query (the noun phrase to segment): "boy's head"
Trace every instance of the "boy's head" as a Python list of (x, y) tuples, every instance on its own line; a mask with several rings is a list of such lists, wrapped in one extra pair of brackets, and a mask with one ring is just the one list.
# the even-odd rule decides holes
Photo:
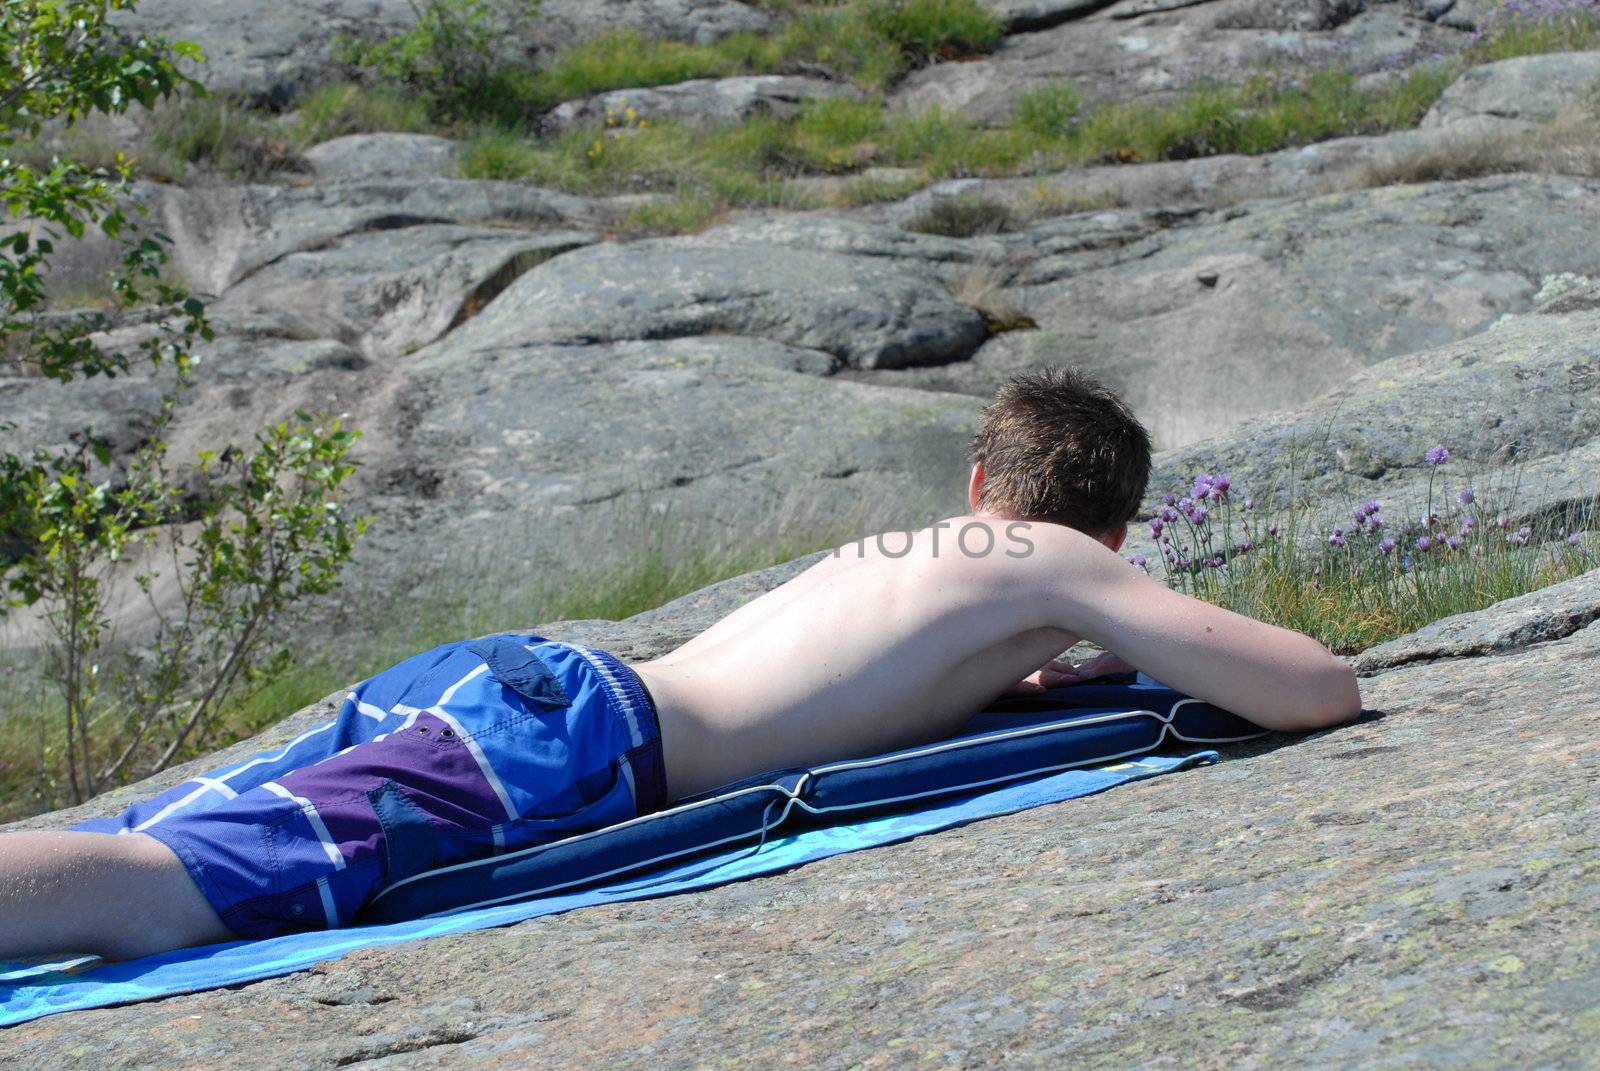
[(1139, 421), (1115, 394), (1090, 377), (1066, 368), (1050, 368), (1019, 374), (1004, 384), (984, 411), (981, 426), (972, 443), (974, 509), (1066, 525), (1097, 538), (1119, 539), (1128, 521), (1136, 515), (1143, 497), (1152, 460), (1148, 435)]

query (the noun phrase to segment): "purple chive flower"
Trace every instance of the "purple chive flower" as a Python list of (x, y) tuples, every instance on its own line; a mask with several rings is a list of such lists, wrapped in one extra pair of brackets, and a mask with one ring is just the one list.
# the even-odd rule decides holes
[(1464, 537), (1469, 535), (1474, 531), (1478, 524), (1478, 520), (1475, 516), (1469, 515), (1463, 518), (1460, 525), (1459, 534)]
[(1145, 566), (1147, 559), (1145, 555), (1141, 554), (1125, 555), (1124, 558), (1132, 567), (1142, 568)]
[(1433, 548), (1433, 541), (1428, 535), (1423, 535), (1416, 540), (1416, 549), (1422, 553), (1427, 553)]
[(1461, 507), (1465, 507), (1472, 504), (1475, 496), (1473, 490), (1469, 487), (1461, 490), (1457, 495), (1457, 501)]
[(1532, 531), (1530, 526), (1526, 525), (1520, 527), (1517, 531), (1508, 537), (1508, 540), (1518, 546), (1525, 546), (1529, 541), (1531, 537)]
[(1159, 537), (1162, 533), (1166, 523), (1159, 516), (1150, 520), (1149, 527), (1152, 537)]
[(1222, 501), (1227, 497), (1231, 484), (1231, 479), (1226, 475), (1217, 475), (1212, 482), (1211, 497), (1213, 501)]
[(1238, 551), (1242, 553), (1247, 553), (1253, 550), (1255, 546), (1254, 542), (1249, 539), (1245, 539), (1238, 547)]
[(1244, 510), (1248, 511), (1253, 509), (1254, 504), (1253, 502), (1253, 498), (1247, 496), (1243, 501), (1242, 505)]
[(1279, 533), (1279, 526), (1275, 523), (1269, 523), (1267, 530), (1268, 535), (1275, 538)]
[(1193, 505), (1188, 512), (1188, 518), (1192, 524), (1199, 526), (1205, 523), (1209, 515), (1207, 507), (1200, 505)]
[(1346, 537), (1343, 529), (1336, 527), (1328, 538), (1328, 543), (1333, 546), (1338, 547), (1344, 547), (1346, 544)]
[(1432, 447), (1427, 450), (1425, 457), (1427, 463), (1432, 466), (1438, 466), (1443, 464), (1448, 460), (1450, 455), (1448, 450), (1444, 445), (1440, 444)]
[(1388, 555), (1392, 553), (1396, 548), (1396, 541), (1392, 538), (1386, 537), (1378, 543), (1378, 548), (1381, 554)]
[(1169, 492), (1162, 496), (1162, 504), (1169, 507), (1174, 505), (1177, 499), (1173, 493)]
[(1198, 533), (1197, 538), (1198, 542), (1202, 544), (1209, 544), (1211, 537), (1210, 531), (1202, 531)]
[(1444, 543), (1446, 547), (1451, 550), (1459, 550), (1463, 544), (1462, 539), (1456, 536), (1449, 536), (1444, 539)]
[(1410, 536), (1414, 530), (1412, 526), (1409, 522), (1403, 522), (1400, 530), (1402, 535), (1406, 536)]
[(1196, 500), (1206, 500), (1210, 495), (1213, 488), (1213, 477), (1209, 474), (1201, 474), (1194, 479), (1191, 491), (1191, 497)]
[(1567, 537), (1566, 541), (1569, 546), (1576, 547), (1580, 546), (1582, 542), (1581, 533), (1575, 532)]
[(1509, 524), (1509, 520), (1506, 514), (1502, 512), (1496, 517), (1495, 524), (1498, 529), (1505, 530)]
[(1175, 522), (1179, 519), (1180, 515), (1176, 509), (1169, 506), (1163, 509), (1160, 516), (1164, 523), (1170, 524)]

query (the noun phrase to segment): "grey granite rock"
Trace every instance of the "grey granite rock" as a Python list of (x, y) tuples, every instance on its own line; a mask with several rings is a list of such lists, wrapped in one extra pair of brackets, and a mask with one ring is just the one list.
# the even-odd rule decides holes
[(707, 43), (736, 32), (761, 32), (770, 28), (771, 20), (754, 6), (734, 0), (543, 0), (540, 11), (544, 24), (539, 31), (539, 41), (557, 51), (576, 41), (586, 39), (604, 31), (619, 29), (634, 30), (648, 37), (673, 39)]
[(1353, 659), (1353, 668), (1362, 676), (1371, 676), (1402, 665), (1446, 659), (1462, 659), (1520, 649), (1576, 634), (1600, 618), (1600, 569), (1495, 605), (1488, 609), (1441, 619), (1403, 637), (1366, 650)]
[(351, 134), (316, 145), (302, 154), (318, 178), (327, 179), (385, 176), (454, 177), (458, 169), (458, 145), (453, 139), (428, 135), (399, 133)]
[(910, 232), (900, 228), (871, 224), (829, 215), (769, 215), (721, 225), (682, 241), (694, 247), (715, 248), (728, 245), (757, 244), (902, 262), (945, 278), (953, 278), (952, 272), (984, 255), (981, 243)]
[[(478, 933), (360, 951), (288, 977), (138, 1005), (53, 1017), (6, 1031), (8, 1065), (25, 1070), (94, 1061), (115, 1068), (328, 1066), (380, 1061), (385, 1067), (700, 1067), (726, 1064), (896, 1066), (912, 1058), (977, 1066), (1298, 1066), (1498, 1068), (1509, 1062), (1582, 1067), (1600, 1035), (1589, 997), (1600, 968), (1592, 920), (1600, 910), (1596, 722), (1583, 677), (1600, 662), (1600, 627), (1525, 648), (1392, 670), (1363, 681), (1364, 702), (1382, 717), (1332, 731), (1227, 749), (1221, 764), (705, 892), (592, 908)], [(651, 657), (673, 643), (660, 613), (621, 623), (576, 622), (539, 625), (542, 634), (617, 644), (632, 636), (631, 657)], [(332, 697), (208, 763), (274, 743), (328, 713)], [(26, 825), (42, 827), (112, 810), (133, 793), (125, 791)], [(723, 609), (790, 572), (785, 568), (731, 587)], [(173, 770), (140, 793), (191, 773)]]
[(1600, 92), (1600, 51), (1527, 56), (1471, 68), (1448, 87), (1423, 120), (1423, 126), (1441, 126), (1480, 116), (1486, 116), (1535, 122), (1548, 122), (1565, 110), (1589, 104)]
[(174, 241), (173, 264), (193, 286), (217, 295), (260, 268), (289, 254), (323, 247), (347, 235), (365, 231), (393, 230), (425, 224), (508, 225), (525, 229), (582, 227), (595, 224), (599, 212), (591, 202), (566, 194), (515, 183), (420, 177), (367, 177), (292, 187), (251, 185), (187, 188), (140, 183), (135, 192)]
[(582, 249), (536, 268), (519, 279), (461, 331), (451, 346), (485, 349), (513, 340), (554, 345), (715, 335), (751, 336), (831, 353), (843, 366), (890, 367), (948, 362), (969, 356), (986, 337), (980, 314), (950, 297), (932, 274), (910, 263), (749, 243), (729, 244), (664, 239)]
[[(1570, 496), (1583, 494), (1585, 462), (1600, 431), (1600, 402), (1593, 393), (1596, 357), (1591, 340), (1600, 316), (1591, 310), (1557, 318), (1524, 315), (1468, 340), (1369, 367), (1304, 408), (1246, 423), (1228, 434), (1167, 453), (1158, 464), (1156, 483), (1170, 487), (1198, 471), (1226, 471), (1259, 490), (1287, 486), (1286, 467), (1293, 461), (1298, 491), (1303, 494), (1338, 494), (1355, 501), (1385, 494), (1407, 498), (1407, 515), (1420, 515), (1430, 470), (1423, 453), (1434, 444), (1446, 444), (1453, 457), (1446, 477), (1454, 484), (1479, 476), (1508, 486), (1527, 474), (1517, 494), (1525, 501), (1543, 484), (1549, 494), (1548, 508), (1563, 507), (1561, 488)], [(1492, 473), (1514, 461), (1516, 467), (1495, 478)]]
[(130, 11), (117, 12), (110, 21), (129, 32), (195, 42), (203, 49), (206, 64), (183, 66), (214, 90), (243, 94), (277, 106), (285, 106), (319, 81), (325, 80), (335, 61), (334, 41), (341, 35), (360, 35), (374, 38), (400, 33), (414, 25), (414, 7), (406, 0), (291, 0), (251, 6), (247, 13), (236, 0), (142, 0)]
[(1462, 182), (1361, 190), (1316, 198), (1259, 201), (1213, 212), (1114, 210), (1076, 214), (987, 241), (990, 265), (1013, 280), (1012, 297), (1040, 329), (999, 334), (967, 362), (940, 368), (859, 373), (871, 383), (920, 384), (987, 397), (1009, 374), (1044, 363), (1071, 363), (1095, 372), (1124, 392), (1163, 447), (1175, 447), (1232, 427), (1250, 416), (1296, 406), (1374, 363), (1480, 332), (1505, 314), (1529, 310), (1544, 278), (1561, 272), (1600, 276), (1600, 247), (1587, 240), (1588, 222), (1600, 208), (1600, 181), (1549, 176), (1508, 176)]
[(1164, 99), (1197, 84), (1239, 81), (1263, 67), (1292, 68), (1340, 63), (1362, 74), (1435, 52), (1450, 54), (1465, 46), (1469, 34), (1413, 15), (1394, 4), (1348, 0), (1311, 4), (1290, 4), (1253, 0), (1215, 0), (1201, 4), (1177, 6), (1131, 19), (1118, 19), (1122, 5), (1044, 31), (1007, 37), (991, 57), (957, 64), (937, 64), (912, 74), (892, 95), (896, 107), (917, 108), (932, 105), (957, 108), (983, 123), (1006, 122), (1020, 94), (1037, 87), (1071, 80), (1091, 100)]
[(338, 340), (377, 360), (415, 351), (476, 313), (522, 273), (554, 256), (599, 241), (597, 234), (569, 231), (535, 232), (444, 224), (358, 232), (316, 249), (289, 254), (270, 262), (234, 286), (210, 310), (221, 331), (237, 330), (242, 318), (278, 318), (295, 324), (282, 334)]
[(1465, 117), (1450, 125), (1396, 131), (1385, 135), (1344, 137), (1259, 155), (1222, 155), (1151, 163), (1083, 166), (1036, 177), (945, 180), (902, 200), (865, 207), (854, 212), (859, 218), (904, 224), (920, 213), (931, 199), (958, 194), (1005, 203), (1021, 218), (1048, 217), (1112, 206), (1164, 210), (1198, 207), (1222, 208), (1251, 201), (1288, 197), (1311, 198), (1393, 182), (1374, 180), (1374, 175), (1408, 160), (1485, 146), (1512, 150), (1541, 129), (1536, 123), (1490, 116)]
[(1547, 315), (1566, 315), (1572, 313), (1600, 309), (1600, 282), (1586, 285), (1581, 285), (1565, 290), (1550, 299), (1539, 307), (1539, 313)]
[(733, 124), (759, 114), (783, 118), (793, 117), (806, 100), (856, 94), (852, 87), (818, 78), (777, 75), (757, 75), (714, 79), (698, 79), (657, 87), (620, 90), (564, 102), (548, 112), (543, 121), (553, 130), (582, 125), (611, 125), (624, 129), (639, 121), (670, 120), (695, 125)]
[(989, 9), (1001, 22), (1004, 32), (1011, 34), (1033, 32), (1054, 27), (1083, 17), (1094, 12), (1115, 5), (1119, 0), (982, 0), (983, 6)]
[(980, 405), (972, 398), (907, 390), (880, 391), (818, 375), (819, 352), (738, 335), (553, 347), (507, 339), (490, 345), (468, 344), (459, 332), (411, 359), (407, 385), (394, 403), (409, 415), (384, 466), (412, 475), (432, 473), (430, 498), (411, 507), (440, 545), (481, 545), (506, 531), (526, 530), (554, 542), (558, 528), (606, 530), (604, 505), (636, 510), (649, 502), (671, 502), (674, 512), (732, 526), (739, 516), (779, 514), (786, 500), (799, 500), (817, 517), (850, 516), (867, 503), (915, 502), (944, 488), (953, 500), (964, 473), (964, 452)]

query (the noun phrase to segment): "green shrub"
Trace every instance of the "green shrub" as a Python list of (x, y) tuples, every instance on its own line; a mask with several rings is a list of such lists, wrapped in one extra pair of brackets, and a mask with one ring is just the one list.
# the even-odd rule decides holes
[[(29, 226), (0, 237), (0, 367), (12, 375), (61, 380), (145, 372), (160, 389), (152, 411), (141, 415), (138, 440), (119, 452), (91, 427), (74, 432), (70, 446), (0, 451), (0, 535), (7, 547), (0, 608), (32, 607), (46, 634), (39, 675), (57, 695), (56, 722), (28, 768), (36, 773), (34, 799), (80, 801), (111, 785), (163, 768), (216, 721), (225, 701), (285, 661), (268, 637), (270, 623), (303, 599), (332, 589), (363, 523), (340, 513), (336, 491), (353, 470), (345, 459), (355, 434), (304, 415), (259, 432), (253, 449), (200, 450), (196, 469), (170, 472), (166, 435), (195, 371), (194, 348), (213, 337), (202, 302), (168, 277), (167, 237), (135, 230), (130, 215), (147, 211), (133, 199), (128, 163), (94, 171), (60, 157), (38, 171), (5, 152), (15, 143), (37, 139), (44, 125), (126, 112), (133, 103), (151, 107), (196, 84), (179, 74), (174, 59), (199, 56), (193, 45), (117, 38), (108, 16), (133, 6), (129, 0), (68, 0), (0, 6), (0, 199)], [(119, 344), (103, 335), (107, 319), (98, 315), (39, 320), (58, 243), (82, 239), (90, 231), (119, 247), (109, 286), (117, 304), (161, 329)], [(265, 140), (263, 121), (215, 98), (200, 98), (166, 111), (163, 137), (185, 158), (243, 170), (268, 169), (242, 148)], [(152, 638), (135, 649), (112, 649), (111, 610), (125, 600), (130, 583), (153, 603), (163, 586), (180, 597), (154, 615)], [(141, 556), (152, 565), (135, 573), (128, 563)]]
[(871, 89), (885, 89), (906, 71), (908, 63), (903, 51), (872, 31), (858, 3), (829, 7), (809, 7), (800, 11), (779, 29), (775, 37), (781, 67), (823, 68), (837, 78)]
[(507, 39), (515, 40), (536, 15), (540, 0), (418, 0), (412, 5), (417, 17), (412, 29), (370, 44), (346, 36), (338, 42), (345, 62), (374, 71), (392, 85), (404, 87), (425, 103), (436, 119), (489, 118), (515, 123), (529, 111), (532, 86), (530, 73), (507, 63), (501, 52)]
[(993, 12), (975, 0), (868, 0), (864, 8), (867, 25), (877, 34), (895, 46), (914, 62), (923, 62), (932, 56), (991, 51), (1001, 36), (1001, 25)]

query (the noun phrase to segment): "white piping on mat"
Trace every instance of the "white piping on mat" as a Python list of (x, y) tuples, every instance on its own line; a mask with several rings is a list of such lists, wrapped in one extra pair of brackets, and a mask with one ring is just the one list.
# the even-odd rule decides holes
[[(374, 904), (399, 887), (427, 878), (489, 864), (498, 865), (635, 825), (721, 803), (757, 792), (776, 792), (787, 799), (777, 820), (720, 840), (668, 853), (575, 880), (480, 901), (423, 916), (430, 918), (545, 894), (576, 885), (588, 884), (619, 874), (758, 835), (764, 840), (768, 832), (781, 824), (794, 806), (815, 814), (889, 804), (982, 787), (1046, 773), (1109, 762), (1149, 752), (1170, 737), (1189, 743), (1216, 743), (1237, 741), (1268, 735), (1265, 731), (1244, 736), (1212, 739), (1185, 737), (1172, 726), (1177, 710), (1187, 703), (1202, 703), (1198, 699), (1179, 700), (1166, 714), (1151, 710), (1123, 711), (1094, 717), (1052, 722), (941, 742), (912, 751), (829, 764), (803, 772), (792, 791), (778, 784), (753, 786), (660, 811), (564, 839), (481, 860), (473, 860), (414, 875), (385, 888), (373, 900)], [(1152, 745), (1066, 764), (1055, 764), (964, 785), (942, 787), (926, 792), (830, 807), (814, 807), (800, 798), (810, 780), (824, 774), (864, 768), (1058, 730), (1070, 726), (1103, 724), (1152, 716), (1162, 725), (1159, 737)]]

